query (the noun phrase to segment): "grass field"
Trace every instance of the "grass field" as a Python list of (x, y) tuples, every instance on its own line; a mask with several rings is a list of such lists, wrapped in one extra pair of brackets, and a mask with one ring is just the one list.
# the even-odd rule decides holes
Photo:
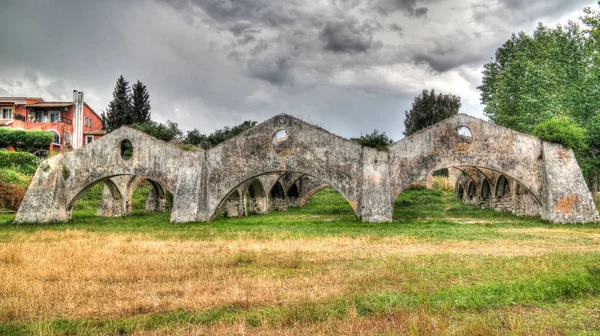
[[(0, 215), (0, 334), (84, 334), (127, 334), (144, 335), (179, 334), (391, 335), (400, 334), (423, 335), (527, 335), (600, 334), (600, 225), (555, 225), (536, 219), (462, 205), (451, 193), (434, 190), (406, 190), (396, 201), (394, 223), (368, 224), (356, 220), (348, 203), (337, 193), (329, 188), (315, 195), (305, 208), (243, 218), (219, 219), (210, 223), (171, 224), (167, 213), (144, 213), (140, 210), (125, 218), (106, 219), (94, 217), (99, 188), (77, 204), (72, 223), (45, 225), (12, 225), (13, 215)], [(143, 192), (135, 193), (134, 208), (143, 209)]]

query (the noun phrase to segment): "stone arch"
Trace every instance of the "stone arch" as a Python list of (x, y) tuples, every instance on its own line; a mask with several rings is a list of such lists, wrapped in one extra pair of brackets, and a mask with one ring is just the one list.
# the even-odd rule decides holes
[(510, 185), (510, 180), (504, 175), (500, 175), (497, 180), (496, 184), (495, 185), (495, 195), (497, 198), (510, 197), (511, 188)]
[(467, 197), (469, 200), (473, 200), (477, 195), (477, 185), (474, 181), (470, 181), (468, 185), (468, 190)]
[[(359, 205), (363, 191), (362, 182), (364, 171), (361, 164), (365, 158), (362, 147), (356, 143), (332, 134), (322, 129), (287, 115), (279, 115), (256, 126), (236, 137), (226, 141), (206, 152), (207, 168), (205, 172), (209, 197), (203, 210), (213, 215), (226, 196), (238, 185), (257, 176), (273, 173), (296, 173), (309, 175), (334, 187), (351, 205), (358, 217), (362, 217)], [(273, 137), (279, 130), (286, 130), (286, 136), (274, 141)], [(240, 164), (240, 158), (244, 158), (243, 164)]]
[(458, 186), (457, 193), (457, 198), (461, 200), (464, 199), (464, 190), (463, 185), (461, 182)]
[(272, 210), (278, 210), (283, 211), (287, 210), (287, 199), (285, 191), (280, 181), (278, 180), (272, 185), (269, 195), (269, 208)]
[[(66, 208), (67, 213), (69, 218), (71, 218), (74, 204), (90, 189), (94, 186), (99, 183), (103, 183), (106, 189), (111, 196), (111, 202), (117, 203), (122, 201), (123, 196), (121, 191), (113, 181), (109, 178), (104, 178), (93, 182), (89, 184), (80, 190), (73, 198), (68, 201)], [(103, 214), (99, 211), (99, 215)]]
[[(543, 148), (543, 143), (540, 139), (503, 128), (463, 114), (459, 114), (411, 135), (395, 143), (390, 146), (390, 171), (392, 196), (397, 197), (408, 185), (425, 177), (427, 173), (444, 168), (465, 166), (481, 168), (499, 172), (512, 177), (524, 185), (538, 200), (542, 198), (543, 191), (542, 187), (543, 183), (542, 174), (544, 168), (541, 160)], [(472, 134), (470, 138), (460, 135), (457, 129), (463, 126), (467, 127)]]
[(129, 179), (127, 186), (127, 209), (129, 214), (132, 210), (132, 204), (133, 194), (140, 184), (145, 181), (148, 181), (150, 188), (148, 196), (145, 207), (145, 211), (165, 211), (167, 202), (166, 198), (166, 191), (160, 182), (144, 176), (134, 176)]
[(491, 192), (491, 187), (490, 183), (488, 179), (484, 177), (481, 188), (481, 192), (480, 196), (482, 200), (488, 200), (492, 196)]
[(247, 211), (247, 213), (264, 214), (268, 213), (268, 201), (264, 186), (259, 179), (255, 178), (248, 183), (246, 190), (246, 195), (245, 199)]
[(224, 201), (222, 207), (224, 216), (229, 217), (238, 217), (246, 215), (246, 210), (242, 193), (241, 193), (239, 188), (236, 188), (230, 193)]

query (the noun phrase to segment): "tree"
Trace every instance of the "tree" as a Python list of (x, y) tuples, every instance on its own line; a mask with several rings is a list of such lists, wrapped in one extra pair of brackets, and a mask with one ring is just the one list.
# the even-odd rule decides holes
[(132, 109), (131, 111), (132, 115), (133, 123), (142, 123), (149, 122), (151, 114), (150, 97), (146, 86), (142, 82), (138, 80), (132, 87), (131, 97)]
[(180, 139), (182, 137), (183, 133), (179, 128), (177, 123), (168, 120), (166, 124), (150, 121), (143, 123), (134, 123), (131, 127), (163, 141), (169, 142)]
[(586, 130), (575, 125), (569, 117), (562, 116), (552, 118), (537, 125), (533, 130), (533, 134), (543, 140), (560, 144), (567, 148), (571, 148), (575, 151), (585, 150), (586, 146)]
[(387, 150), (389, 146), (393, 141), (387, 136), (385, 132), (381, 133), (376, 129), (372, 133), (363, 135), (362, 133), (359, 138), (354, 140), (362, 146), (375, 148), (380, 151)]
[(450, 94), (439, 94), (436, 96), (434, 88), (431, 91), (423, 90), (421, 95), (414, 98), (411, 110), (406, 112), (406, 117), (404, 122), (405, 126), (404, 135), (408, 136), (418, 131), (457, 114), (461, 104), (460, 97)]
[(132, 110), (129, 84), (122, 75), (117, 80), (115, 88), (113, 92), (113, 99), (109, 104), (105, 112), (102, 113), (102, 118), (103, 128), (109, 132), (110, 132), (124, 125), (132, 125), (134, 120), (131, 111)]
[[(528, 134), (540, 134), (541, 129), (549, 133), (548, 127), (554, 127), (554, 131), (561, 130), (561, 138), (567, 124), (561, 118), (566, 117), (574, 127), (585, 129), (585, 150), (575, 149), (575, 154), (584, 174), (596, 191), (600, 162), (597, 158), (600, 151), (600, 121), (598, 103), (600, 98), (600, 13), (586, 7), (580, 19), (582, 25), (571, 21), (567, 25), (550, 28), (540, 22), (531, 37), (523, 32), (514, 35), (498, 49), (493, 60), (484, 66), (481, 94), (481, 102), (485, 105), (484, 112), (494, 123)], [(553, 133), (552, 137), (561, 142), (565, 141)], [(545, 139), (551, 139), (544, 134)]]
[(209, 149), (255, 126), (258, 123), (255, 121), (244, 121), (244, 122), (231, 128), (227, 126), (214, 132), (207, 136), (202, 134), (196, 129), (188, 132), (184, 142), (188, 144), (192, 144), (201, 147), (205, 149)]

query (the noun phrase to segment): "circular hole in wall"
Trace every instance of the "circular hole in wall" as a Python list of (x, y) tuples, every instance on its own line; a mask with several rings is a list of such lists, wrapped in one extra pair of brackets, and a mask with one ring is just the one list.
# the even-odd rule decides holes
[(130, 140), (126, 139), (121, 141), (120, 146), (120, 154), (122, 159), (124, 160), (128, 160), (132, 157), (133, 153), (133, 146)]
[(463, 125), (463, 126), (458, 127), (457, 131), (458, 131), (459, 136), (466, 138), (467, 138), (470, 140), (472, 139), (472, 135), (471, 131), (468, 127)]
[(281, 142), (287, 140), (290, 134), (287, 130), (283, 129), (278, 131), (277, 131), (273, 137), (273, 143)]

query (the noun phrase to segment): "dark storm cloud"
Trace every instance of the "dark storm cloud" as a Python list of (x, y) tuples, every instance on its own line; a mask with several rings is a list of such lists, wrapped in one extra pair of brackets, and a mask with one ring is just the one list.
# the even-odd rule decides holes
[(99, 112), (108, 105), (116, 78), (122, 73), (131, 83), (141, 79), (150, 89), (153, 118), (159, 121), (173, 120), (186, 130), (197, 127), (204, 132), (250, 119), (261, 121), (277, 113), (295, 114), (344, 136), (351, 137), (376, 128), (397, 139), (402, 135), (403, 112), (409, 108), (412, 98), (424, 88), (459, 94), (463, 99), (464, 111), (480, 116), (479, 98), (476, 88), (480, 79), (480, 67), (512, 33), (529, 27), (540, 19), (552, 26), (564, 14), (578, 10), (595, 1), (437, 0), (160, 0), (101, 1), (80, 0), (22, 0), (3, 3), (0, 13), (0, 42), (9, 48), (0, 48), (0, 95), (34, 95), (57, 100), (69, 99), (69, 90), (78, 89), (86, 91), (86, 99)]
[(326, 50), (338, 53), (342, 53), (365, 52), (374, 45), (373, 36), (363, 27), (358, 26), (356, 21), (350, 21), (338, 19), (331, 19), (324, 22), (323, 26), (319, 34), (319, 39), (325, 43), (324, 49)]
[(381, 14), (386, 15), (397, 11), (401, 11), (409, 16), (422, 17), (426, 16), (428, 11), (428, 7), (421, 7), (417, 5), (417, 0), (375, 0), (372, 5), (375, 10)]

